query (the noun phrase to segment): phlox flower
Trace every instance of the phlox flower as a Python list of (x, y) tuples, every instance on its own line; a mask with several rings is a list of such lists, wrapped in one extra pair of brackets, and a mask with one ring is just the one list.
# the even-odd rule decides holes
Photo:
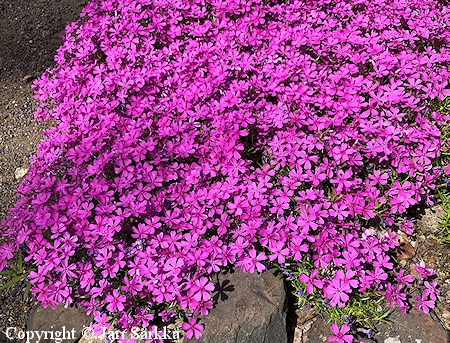
[(119, 293), (115, 288), (112, 292), (112, 294), (108, 294), (105, 299), (105, 303), (107, 304), (106, 309), (111, 312), (118, 311), (120, 311), (124, 309), (124, 305), (122, 304), (126, 301), (126, 296), (124, 295), (119, 295)]
[(109, 329), (110, 328), (110, 324), (108, 322), (107, 316), (105, 313), (101, 313), (97, 311), (93, 311), (95, 323), (97, 324), (91, 324), (90, 328), (91, 327), (96, 335), (101, 335), (105, 331)]
[(373, 279), (365, 273), (361, 275), (359, 281), (359, 287), (358, 291), (361, 292), (363, 292), (371, 288), (373, 284)]
[(336, 179), (331, 179), (330, 182), (332, 184), (336, 184), (337, 186), (335, 190), (336, 193), (338, 194), (342, 192), (342, 190), (347, 190), (354, 183), (348, 179), (353, 175), (351, 169), (344, 171), (340, 169), (340, 170), (337, 171)]
[(251, 249), (248, 254), (249, 256), (244, 258), (243, 263), (244, 268), (248, 271), (248, 272), (253, 273), (255, 269), (256, 268), (258, 272), (262, 273), (261, 272), (266, 269), (266, 266), (260, 262), (266, 260), (267, 258), (263, 252), (262, 252), (257, 255), (257, 251), (255, 249)]
[(301, 237), (295, 237), (293, 238), (292, 238), (290, 243), (289, 245), (290, 253), (294, 260), (297, 261), (301, 260), (302, 258), (301, 252), (307, 253), (309, 249), (307, 244), (302, 244), (303, 240)]
[(414, 267), (416, 272), (419, 273), (420, 276), (425, 279), (426, 278), (435, 275), (435, 273), (433, 269), (429, 268), (427, 268), (425, 263), (426, 262), (422, 261), (418, 264), (415, 264)]
[(427, 299), (429, 294), (428, 295), (425, 291), (420, 297), (417, 293), (416, 296), (416, 308), (417, 310), (421, 310), (426, 314), (428, 314), (430, 310), (428, 309), (436, 307), (435, 306), (435, 301), (433, 300), (425, 300)]
[(190, 290), (189, 289), (189, 293), (194, 294), (193, 298), (198, 301), (204, 300), (206, 301), (210, 299), (211, 297), (209, 292), (213, 291), (215, 287), (213, 283), (209, 282), (208, 278), (204, 277), (200, 277), (202, 278), (195, 280), (194, 284)]
[(390, 258), (389, 256), (382, 254), (380, 254), (376, 256), (376, 261), (373, 262), (374, 267), (383, 267), (388, 269), (392, 269), (393, 267), (393, 263), (389, 262)]
[(349, 299), (348, 293), (351, 293), (351, 288), (348, 282), (346, 282), (339, 278), (335, 276), (331, 282), (331, 283), (324, 287), (323, 292), (324, 290), (324, 297), (331, 298), (330, 305), (335, 306), (343, 307)]
[(383, 173), (379, 170), (374, 170), (373, 174), (369, 174), (368, 177), (371, 181), (371, 184), (374, 185), (378, 184), (383, 185), (387, 184), (387, 180), (389, 177), (390, 176), (386, 173)]
[(425, 296), (425, 294), (429, 296), (431, 300), (436, 300), (436, 296), (440, 294), (440, 291), (436, 288), (437, 286), (437, 282), (432, 282), (431, 284), (427, 281), (425, 281), (424, 284), (426, 288), (423, 293)]
[(399, 272), (394, 271), (394, 273), (396, 276), (396, 278), (397, 282), (398, 282), (405, 285), (409, 287), (411, 287), (412, 284), (414, 280), (413, 276), (409, 274), (410, 275), (404, 275), (404, 270), (397, 271)]
[(344, 323), (340, 329), (336, 323), (334, 323), (331, 327), (332, 332), (336, 335), (328, 338), (328, 341), (331, 342), (343, 343), (345, 342), (349, 343), (353, 342), (353, 335), (350, 335), (346, 334), (349, 330), (350, 332), (350, 327)]
[(182, 325), (182, 329), (186, 331), (186, 335), (185, 336), (189, 339), (190, 339), (194, 336), (198, 341), (202, 335), (202, 331), (204, 330), (204, 326), (202, 324), (198, 323), (197, 324), (197, 319), (193, 318), (190, 318), (188, 323), (186, 322), (185, 321)]
[(312, 294), (313, 292), (313, 286), (320, 288), (318, 289), (322, 289), (324, 285), (324, 282), (318, 278), (315, 277), (319, 274), (319, 270), (313, 269), (309, 277), (304, 274), (299, 275), (299, 280), (302, 282), (307, 283), (306, 290), (307, 293)]
[(404, 308), (406, 299), (406, 294), (400, 292), (404, 286), (401, 284), (394, 287), (391, 283), (387, 283), (387, 290), (385, 294), (385, 296), (389, 301), (391, 307), (394, 308), (396, 303), (399, 306)]
[(273, 254), (269, 255), (269, 260), (272, 261), (276, 259), (277, 259), (277, 262), (281, 264), (285, 262), (285, 258), (289, 253), (289, 249), (287, 248), (283, 248), (285, 244), (284, 242), (278, 242), (271, 245), (269, 245), (269, 251)]
[(345, 272), (341, 269), (336, 272), (335, 277), (340, 279), (345, 283), (351, 286), (352, 288), (356, 288), (358, 286), (358, 282), (359, 281), (351, 279), (356, 275), (356, 272), (352, 270), (346, 270)]

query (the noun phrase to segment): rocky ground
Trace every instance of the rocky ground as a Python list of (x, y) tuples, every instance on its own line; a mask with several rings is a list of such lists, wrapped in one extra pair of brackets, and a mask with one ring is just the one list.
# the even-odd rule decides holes
[[(31, 82), (53, 63), (53, 56), (62, 42), (60, 37), (67, 22), (76, 21), (81, 10), (87, 1), (81, 0), (0, 0), (0, 221), (4, 218), (8, 209), (15, 203), (15, 191), (29, 167), (28, 158), (34, 154), (43, 136), (43, 131), (51, 126), (51, 122), (41, 123), (34, 119), (33, 114), (37, 106), (30, 89)], [(441, 211), (437, 206), (434, 212), (429, 210), (417, 215), (423, 219), (418, 222), (418, 233), (415, 239), (406, 243), (406, 247), (412, 251), (416, 259), (423, 259), (438, 271), (441, 294), (437, 307), (429, 317), (412, 311), (410, 316), (405, 317), (395, 314), (391, 317), (393, 326), (380, 326), (376, 336), (377, 342), (390, 343), (441, 343), (450, 342), (449, 334), (450, 326), (450, 250), (449, 245), (440, 244), (437, 240), (438, 231), (436, 223)], [(24, 284), (18, 283), (8, 291), (0, 291), (0, 342), (9, 341), (1, 334), (8, 326), (26, 330), (28, 317), (33, 304), (28, 300), (22, 301)], [(310, 312), (298, 311), (294, 318), (288, 318), (289, 340), (298, 343), (322, 343), (330, 333), (329, 326), (321, 318)], [(220, 311), (216, 311), (220, 322), (226, 319)], [(236, 315), (227, 319), (236, 322)], [(240, 304), (240, 311), (251, 311), (251, 309), (243, 309)], [(0, 277), (0, 285), (4, 282), (5, 278)], [(239, 321), (238, 327), (245, 324)], [(215, 322), (212, 316), (209, 321)]]

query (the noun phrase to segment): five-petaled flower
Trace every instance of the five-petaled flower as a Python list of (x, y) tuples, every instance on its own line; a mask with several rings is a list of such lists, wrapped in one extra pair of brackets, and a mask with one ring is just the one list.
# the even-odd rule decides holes
[(324, 282), (315, 276), (319, 275), (319, 271), (315, 269), (314, 268), (311, 272), (309, 278), (306, 274), (302, 274), (298, 277), (301, 282), (307, 283), (306, 290), (307, 293), (312, 294), (313, 292), (313, 286), (315, 286), (320, 289), (322, 289), (324, 285)]
[(204, 330), (204, 326), (202, 324), (198, 323), (196, 318), (190, 318), (188, 323), (186, 322), (185, 321), (182, 325), (182, 329), (186, 331), (186, 336), (189, 340), (190, 339), (194, 336), (197, 340), (202, 336), (202, 331)]
[(329, 342), (343, 343), (345, 342), (349, 343), (353, 342), (353, 335), (345, 334), (350, 330), (350, 326), (343, 324), (341, 328), (335, 323), (331, 326), (331, 329), (335, 336), (327, 338)]

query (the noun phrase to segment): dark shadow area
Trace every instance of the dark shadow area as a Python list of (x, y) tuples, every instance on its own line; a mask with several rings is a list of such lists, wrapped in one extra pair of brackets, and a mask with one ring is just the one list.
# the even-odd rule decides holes
[(287, 343), (293, 343), (295, 336), (295, 331), (297, 324), (298, 316), (296, 312), (297, 306), (296, 304), (297, 300), (293, 293), (294, 289), (291, 282), (284, 280), (284, 284), (286, 293), (286, 298), (284, 306), (286, 313), (286, 323)]
[[(219, 279), (219, 274), (216, 274), (216, 281), (214, 285), (215, 285), (214, 294), (212, 298), (214, 306), (215, 307), (218, 303), (220, 298), (220, 301), (224, 301), (228, 300), (229, 296), (227, 293), (229, 293), (235, 291), (235, 287), (231, 282), (229, 279), (226, 279), (221, 283)], [(234, 272), (235, 271), (231, 268), (227, 268), (223, 271), (223, 275), (229, 274), (233, 274)]]
[(215, 292), (217, 292), (212, 298), (215, 304), (218, 302), (219, 296), (221, 301), (225, 301), (230, 297), (225, 293), (234, 291), (235, 289), (234, 285), (230, 285), (230, 280), (224, 280), (221, 285), (218, 281), (215, 285), (214, 293)]

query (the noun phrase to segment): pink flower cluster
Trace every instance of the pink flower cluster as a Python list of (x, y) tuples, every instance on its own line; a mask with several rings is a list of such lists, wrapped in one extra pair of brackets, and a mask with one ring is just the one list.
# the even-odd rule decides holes
[[(101, 0), (91, 1), (82, 12), (82, 21), (68, 24), (64, 43), (55, 56), (56, 64), (32, 85), (40, 105), (35, 116), (42, 120), (53, 118), (57, 124), (48, 131), (18, 192), (20, 198), (3, 224), (3, 241), (0, 245), (0, 270), (20, 247), (38, 271), (31, 273), (32, 293), (45, 306), (76, 302), (94, 314), (97, 323), (105, 322), (106, 314), (115, 316), (121, 328), (146, 327), (159, 317), (166, 322), (178, 311), (205, 316), (213, 306), (211, 275), (230, 265), (249, 272), (263, 271), (271, 260), (276, 263), (312, 261), (316, 269), (303, 277), (309, 293), (317, 287), (333, 306), (344, 306), (352, 293), (376, 288), (403, 304), (395, 282), (387, 276), (395, 269), (389, 254), (396, 245), (397, 219), (409, 234), (413, 231), (405, 210), (423, 201), (432, 203), (431, 192), (443, 172), (431, 164), (441, 154), (440, 126), (450, 118), (431, 110), (427, 99), (449, 95), (450, 8), (434, 0), (290, 0), (282, 2), (267, 0)], [(189, 336), (198, 337), (203, 327), (191, 318), (185, 323)], [(382, 219), (386, 235), (363, 226), (371, 219)], [(344, 329), (336, 340), (348, 340)]]

